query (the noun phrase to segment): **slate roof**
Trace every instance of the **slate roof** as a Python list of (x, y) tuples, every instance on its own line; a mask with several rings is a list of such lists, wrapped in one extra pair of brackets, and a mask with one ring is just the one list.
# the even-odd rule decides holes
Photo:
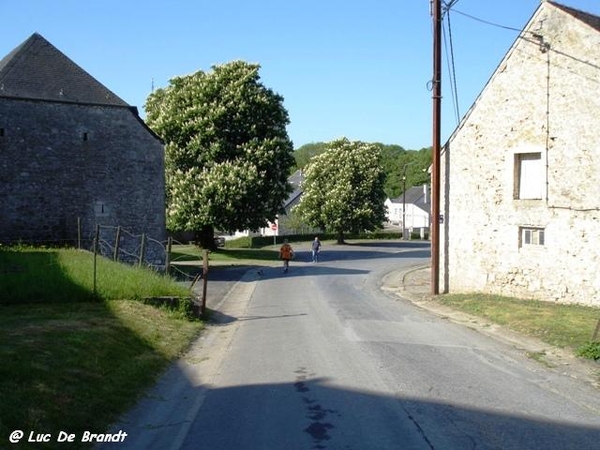
[[(424, 192), (423, 186), (415, 186), (410, 188), (406, 192), (406, 196), (405, 200), (407, 205), (413, 204), (426, 212), (430, 212), (431, 202), (430, 190), (430, 186), (427, 186), (427, 196)], [(401, 196), (391, 199), (391, 202), (397, 204), (404, 204), (404, 195), (399, 195)]]
[(287, 210), (291, 207), (302, 194), (303, 192), (302, 186), (303, 180), (303, 174), (302, 170), (297, 170), (288, 178), (288, 182), (290, 183), (293, 188), (293, 192), (289, 195), (284, 204), (284, 208)]
[(562, 10), (585, 23), (595, 29), (595, 30), (600, 31), (600, 17), (596, 16), (592, 14), (569, 7), (553, 1), (547, 1), (551, 4), (557, 8)]
[(51, 101), (118, 106), (129, 106), (128, 104), (104, 86), (50, 43), (38, 33), (34, 34), (17, 47), (0, 61), (0, 97), (7, 97)]

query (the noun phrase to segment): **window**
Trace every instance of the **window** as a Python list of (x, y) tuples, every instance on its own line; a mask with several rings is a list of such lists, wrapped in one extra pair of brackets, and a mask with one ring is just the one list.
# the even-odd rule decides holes
[(545, 229), (541, 228), (524, 227), (520, 227), (520, 247), (527, 246), (545, 246)]
[(4, 137), (5, 133), (5, 132), (4, 128), (0, 128), (0, 137)]
[(83, 132), (82, 137), (83, 141), (88, 141), (89, 139), (89, 133), (87, 132)]
[(109, 216), (109, 211), (107, 205), (102, 201), (97, 201), (95, 202), (94, 203), (94, 212), (96, 217), (105, 217)]
[(514, 199), (542, 199), (543, 181), (543, 171), (541, 153), (523, 153), (521, 154), (515, 154), (515, 172)]

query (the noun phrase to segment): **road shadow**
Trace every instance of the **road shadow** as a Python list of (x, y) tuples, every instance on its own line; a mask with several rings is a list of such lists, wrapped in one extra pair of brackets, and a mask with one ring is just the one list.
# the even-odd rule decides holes
[(256, 315), (235, 317), (224, 313), (218, 310), (210, 309), (209, 308), (207, 316), (207, 323), (216, 326), (221, 326), (230, 324), (234, 322), (252, 321), (259, 320), (267, 320), (293, 318), (307, 316), (307, 313), (293, 314), (269, 315)]
[(411, 241), (407, 240), (405, 241), (391, 240), (389, 241), (357, 242), (356, 243), (348, 242), (344, 244), (335, 244), (332, 246), (348, 247), (379, 248), (401, 249), (412, 248), (422, 249), (431, 247), (431, 241)]
[(290, 263), (289, 268), (286, 273), (283, 270), (283, 266), (273, 267), (267, 267), (256, 269), (257, 280), (267, 280), (284, 277), (325, 276), (356, 275), (365, 275), (371, 272), (369, 270), (359, 269), (353, 269), (334, 267), (329, 266), (323, 263), (311, 264), (298, 264), (294, 261)]
[[(372, 259), (407, 259), (430, 258), (431, 254), (429, 248), (399, 248), (403, 249), (396, 252), (388, 251), (381, 251), (374, 247), (360, 247), (360, 251), (352, 251), (352, 247), (340, 248), (331, 247), (323, 250), (319, 255), (319, 263), (323, 263), (341, 261), (354, 261)], [(300, 250), (295, 253), (294, 261), (299, 262), (312, 262), (312, 252)], [(394, 247), (385, 247), (389, 249)]]
[[(113, 432), (122, 430), (128, 434), (124, 442), (101, 445), (98, 449), (150, 449), (177, 448), (183, 450), (197, 449), (199, 443), (205, 448), (213, 450), (243, 449), (248, 450), (271, 449), (369, 449), (386, 450), (409, 449), (438, 449), (461, 450), (466, 448), (491, 449), (595, 449), (600, 439), (600, 425), (591, 416), (585, 424), (578, 425), (557, 419), (547, 419), (530, 411), (511, 413), (502, 410), (484, 409), (430, 398), (405, 395), (401, 392), (394, 396), (370, 391), (342, 388), (335, 380), (313, 374), (304, 366), (291, 369), (288, 382), (262, 384), (258, 383), (219, 388), (188, 383), (182, 390), (182, 382), (188, 380), (184, 372), (176, 368), (167, 381), (172, 388), (167, 392), (153, 392), (113, 428)], [(169, 408), (170, 403), (178, 405), (176, 409)]]

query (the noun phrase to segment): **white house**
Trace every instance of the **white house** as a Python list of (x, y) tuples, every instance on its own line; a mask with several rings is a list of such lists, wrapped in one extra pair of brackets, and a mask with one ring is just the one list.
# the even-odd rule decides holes
[(387, 198), (384, 204), (387, 208), (387, 220), (389, 224), (397, 225), (402, 229), (406, 229), (410, 233), (420, 233), (422, 237), (429, 233), (430, 221), (430, 211), (431, 207), (430, 198), (430, 187), (427, 185), (413, 187), (407, 190), (405, 194), (393, 199)]

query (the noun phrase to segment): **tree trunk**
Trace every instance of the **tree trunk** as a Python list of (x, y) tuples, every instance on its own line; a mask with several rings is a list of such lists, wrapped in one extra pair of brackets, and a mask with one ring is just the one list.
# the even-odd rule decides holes
[(196, 232), (196, 242), (201, 248), (211, 250), (215, 250), (216, 248), (214, 240), (214, 227), (211, 225), (204, 225), (201, 230)]
[(344, 236), (344, 232), (342, 231), (338, 231), (337, 242), (337, 244), (345, 244)]

